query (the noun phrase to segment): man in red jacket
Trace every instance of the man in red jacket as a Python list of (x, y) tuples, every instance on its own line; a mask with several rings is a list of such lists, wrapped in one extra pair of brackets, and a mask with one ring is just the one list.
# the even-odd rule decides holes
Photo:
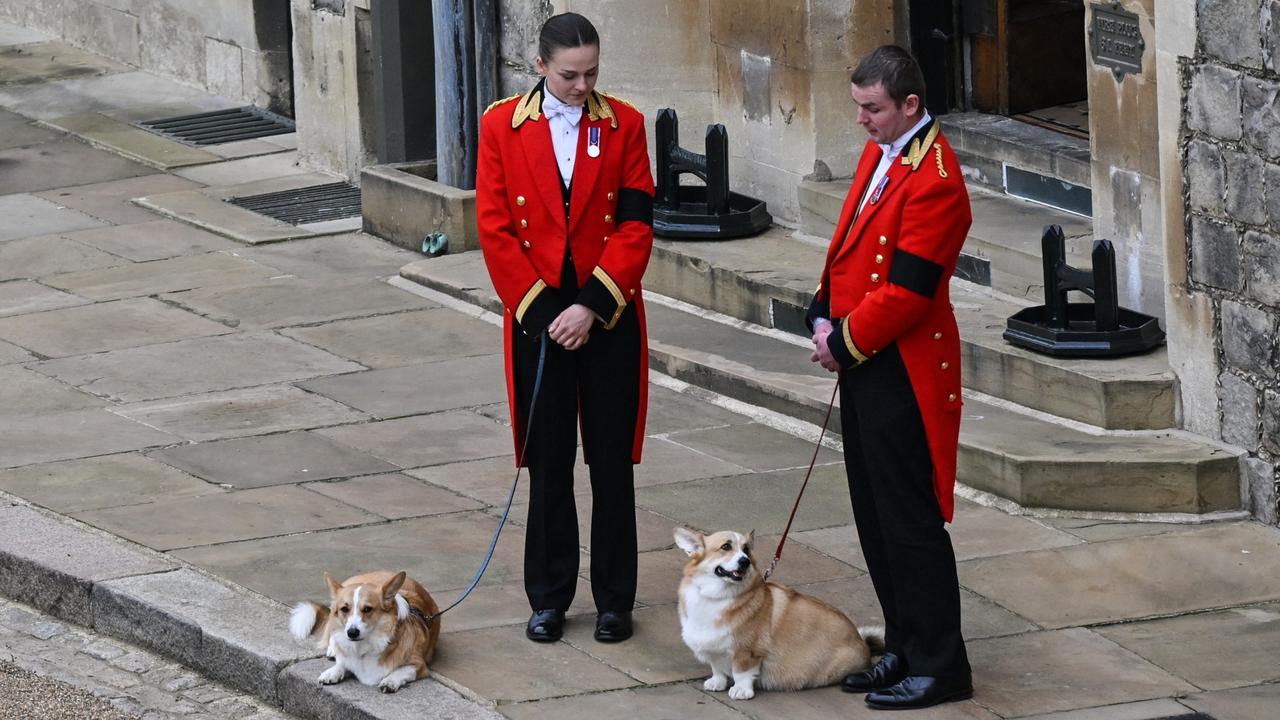
[(949, 300), (948, 286), (972, 218), (960, 167), (936, 120), (923, 108), (924, 84), (920, 68), (908, 52), (896, 46), (882, 46), (863, 58), (851, 77), (858, 121), (869, 135), (827, 255), (820, 282), (808, 314), (815, 350), (810, 359), (839, 374), (845, 461), (855, 519), (863, 552), (886, 622), (886, 654), (872, 670), (847, 676), (841, 686), (848, 692), (867, 692), (866, 703), (877, 708), (916, 708), (971, 697), (971, 674), (960, 626), (959, 590), (953, 550), (944, 524), (952, 519), (961, 398), (959, 333)]

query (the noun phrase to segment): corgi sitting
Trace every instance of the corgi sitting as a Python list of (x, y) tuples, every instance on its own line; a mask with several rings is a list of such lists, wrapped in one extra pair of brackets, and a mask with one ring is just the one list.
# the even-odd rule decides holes
[(754, 532), (747, 535), (729, 531), (705, 535), (680, 527), (675, 529), (675, 543), (690, 556), (679, 587), (679, 612), (684, 642), (699, 660), (710, 664), (712, 675), (702, 686), (709, 691), (724, 691), (733, 677), (729, 697), (738, 701), (753, 698), (756, 683), (765, 690), (792, 690), (832, 685), (848, 674), (870, 668), (872, 653), (883, 653), (883, 631), (878, 629), (865, 631), (867, 639), (841, 611), (816, 598), (762, 579), (751, 555)]
[(292, 612), (289, 623), (290, 633), (302, 641), (324, 627), (322, 642), (335, 664), (318, 677), (321, 684), (338, 684), (349, 672), (366, 685), (377, 684), (381, 692), (392, 693), (414, 680), (426, 677), (440, 631), (437, 605), (425, 588), (402, 572), (376, 571), (352, 577), (339, 585), (327, 572), (324, 576), (330, 589), (331, 603), (329, 607), (310, 602), (299, 603)]

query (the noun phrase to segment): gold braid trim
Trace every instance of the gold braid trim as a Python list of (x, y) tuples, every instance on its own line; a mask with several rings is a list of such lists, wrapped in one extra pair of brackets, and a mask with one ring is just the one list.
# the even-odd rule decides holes
[(537, 297), (547, 286), (543, 280), (539, 279), (535, 283), (524, 296), (518, 306), (515, 315), (517, 322), (522, 323), (524, 315)]
[(939, 176), (944, 179), (948, 177), (948, 174), (944, 168), (943, 161), (943, 151), (940, 143), (934, 143), (936, 162)]
[(596, 266), (592, 273), (606, 288), (614, 298), (616, 304), (616, 308), (612, 317), (606, 322), (604, 326), (607, 331), (615, 326), (626, 306), (626, 298), (616, 283), (602, 267)]
[(487, 106), (484, 112), (486, 114), (498, 106), (515, 99), (521, 97), (520, 93), (509, 97), (494, 101)]
[[(598, 121), (603, 118), (608, 118), (612, 129), (618, 129), (618, 123), (617, 118), (605, 94), (597, 91), (592, 91), (587, 99), (586, 108), (588, 116), (591, 121)], [(626, 102), (618, 100), (620, 102)]]
[(912, 141), (908, 152), (904, 153), (901, 158), (901, 165), (910, 165), (913, 171), (917, 170), (927, 154), (929, 146), (933, 144), (939, 132), (940, 124), (935, 118), (922, 142), (919, 138)]
[(850, 328), (850, 318), (846, 318), (842, 325), (842, 330), (843, 338), (849, 351), (858, 363), (866, 362), (869, 358), (861, 352), (852, 339)]
[(517, 129), (527, 120), (538, 121), (541, 116), (541, 92), (536, 88), (523, 96), (515, 110), (512, 120), (512, 128)]

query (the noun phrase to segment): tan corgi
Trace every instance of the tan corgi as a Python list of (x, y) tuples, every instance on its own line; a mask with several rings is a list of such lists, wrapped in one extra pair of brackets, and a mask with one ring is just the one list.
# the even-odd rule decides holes
[(830, 685), (840, 681), (845, 675), (870, 668), (873, 653), (883, 653), (883, 630), (866, 628), (862, 633), (840, 610), (818, 599), (773, 582), (764, 581), (751, 555), (753, 536), (727, 531), (707, 535), (676, 527), (674, 540), (689, 556), (679, 588), (679, 610), (683, 640), (698, 659), (709, 664), (713, 675), (702, 686), (709, 691), (728, 691), (731, 699), (744, 700), (754, 697), (756, 684), (767, 690), (793, 690)]
[(327, 572), (324, 577), (330, 589), (331, 603), (329, 607), (310, 602), (299, 603), (291, 613), (289, 630), (298, 640), (304, 640), (323, 627), (322, 644), (335, 664), (318, 676), (321, 684), (338, 684), (349, 672), (366, 685), (377, 685), (382, 692), (395, 692), (408, 683), (429, 676), (428, 663), (432, 658), (441, 628), (437, 605), (425, 588), (402, 572), (377, 571), (354, 576), (339, 585)]

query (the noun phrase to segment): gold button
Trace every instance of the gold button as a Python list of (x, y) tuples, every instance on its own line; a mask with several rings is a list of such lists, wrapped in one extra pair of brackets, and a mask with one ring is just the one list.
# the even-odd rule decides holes
[(531, 243), (527, 240), (522, 243), (525, 248), (529, 248), (531, 247)]
[(882, 254), (877, 254), (875, 257), (875, 263), (880, 264), (882, 263), (884, 258)]
[(955, 402), (958, 396), (954, 393), (950, 393), (948, 397), (948, 401), (951, 402)]
[(604, 235), (602, 242), (608, 243), (607, 242), (609, 238), (609, 237), (607, 234), (605, 237)]
[(505, 309), (507, 314), (511, 314), (511, 312), (510, 308), (507, 308)]
[(528, 223), (526, 219), (520, 219), (520, 224), (522, 228), (526, 228), (528, 227)]
[(883, 246), (887, 244), (887, 239), (884, 235), (880, 236), (878, 240), (879, 244)]
[(629, 292), (631, 296), (634, 296), (635, 294), (635, 290), (633, 287)]
[(864, 294), (864, 297), (870, 295), (870, 291), (866, 291)]
[(612, 223), (613, 221), (613, 216), (610, 214), (606, 214), (604, 217), (604, 221), (607, 223)]
[(878, 273), (872, 273), (870, 277), (871, 281), (874, 282), (878, 282), (880, 277)]
[(947, 361), (943, 361), (940, 366), (942, 370), (946, 370), (949, 368), (949, 364)]
[(524, 196), (521, 195), (516, 197), (516, 202), (518, 206), (523, 206), (526, 204), (526, 200)]
[(611, 201), (615, 198), (615, 193), (611, 191), (607, 193), (607, 199)]
[(940, 332), (935, 332), (934, 336), (933, 334), (933, 339), (937, 340), (941, 340), (943, 336), (944, 335)]

